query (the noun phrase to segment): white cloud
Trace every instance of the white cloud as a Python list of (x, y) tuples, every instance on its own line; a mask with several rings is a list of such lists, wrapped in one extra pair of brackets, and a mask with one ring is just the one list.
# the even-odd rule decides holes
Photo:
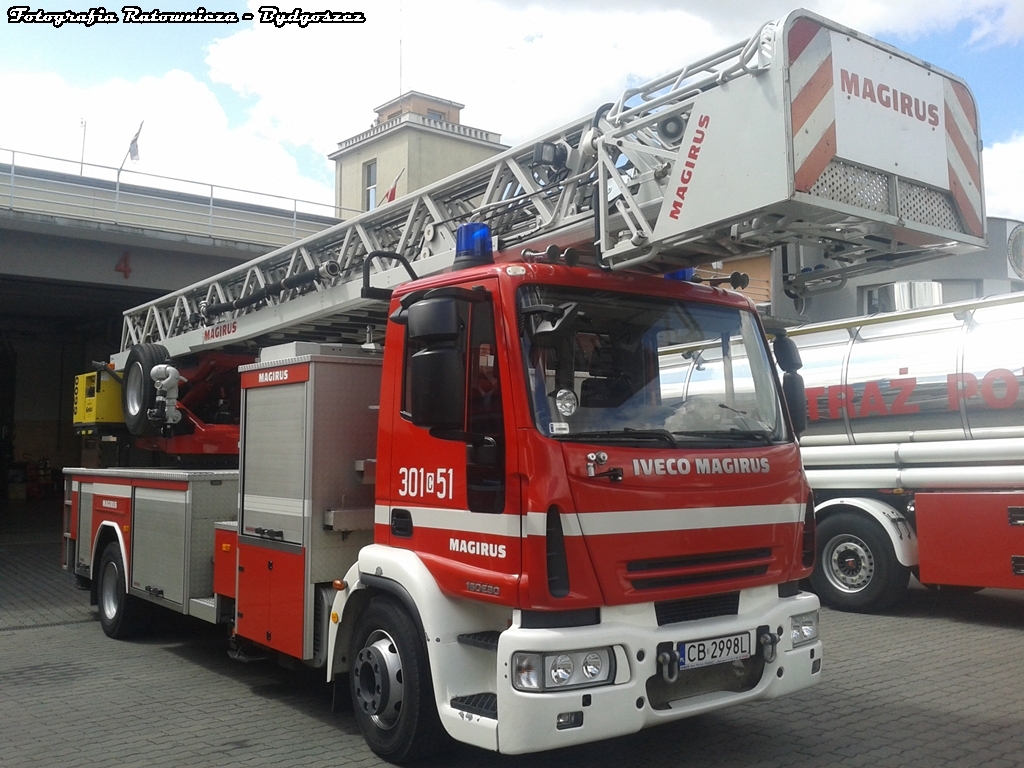
[(972, 31), (971, 42), (983, 45), (999, 45), (1024, 40), (1024, 8), (1019, 0), (974, 0), (968, 3), (961, 0), (857, 0), (818, 0), (811, 5), (816, 10), (849, 26), (872, 35), (893, 35), (903, 38), (912, 38), (921, 35), (948, 30), (965, 22)]
[(1024, 221), (1024, 134), (1019, 134), (1007, 142), (994, 144), (985, 148), (983, 156), (987, 214)]
[[(761, 22), (787, 14), (792, 0), (655, 0), (627, 7), (618, 0), (554, 0), (532, 5), (516, 0), (436, 0), (426, 3), (379, 0), (367, 9), (366, 24), (314, 24), (304, 28), (257, 24), (234, 31), (208, 46), (205, 73), (170, 71), (159, 77), (122, 77), (88, 88), (73, 87), (55, 74), (3, 75), (5, 107), (0, 113), (0, 146), (76, 159), (81, 151), (80, 117), (88, 121), (86, 161), (117, 167), (140, 120), (147, 120), (140, 142), (141, 162), (129, 169), (328, 202), (334, 197), (326, 155), (341, 141), (370, 127), (374, 107), (412, 88), (464, 103), (463, 123), (501, 133), (504, 142), (514, 145), (592, 111), (603, 101), (615, 100), (624, 87), (664, 73), (753, 33)], [(968, 24), (977, 45), (996, 45), (1024, 39), (1024, 1), (1012, 0), (804, 0), (810, 9), (875, 36), (904, 38)], [(1019, 139), (986, 151), (991, 211), (1013, 195), (992, 158), (1019, 151)], [(229, 117), (203, 76), (243, 96), (250, 107)], [(308, 157), (323, 158), (312, 179)], [(254, 13), (263, 0), (250, 0)]]
[[(263, 24), (213, 43), (207, 59), (212, 79), (258, 100), (251, 117), (261, 132), (288, 143), (307, 143), (326, 153), (340, 140), (365, 130), (374, 118), (372, 108), (399, 95), (400, 91), (418, 90), (466, 104), (464, 123), (503, 134), (504, 141), (514, 144), (576, 118), (617, 97), (629, 79), (649, 79), (734, 40), (718, 37), (707, 22), (678, 10), (555, 11), (544, 8), (510, 7), (494, 1), (469, 4), (455, 0), (400, 4), (394, 1), (376, 3), (365, 24), (279, 29)], [(665, 29), (686, 30), (686, 41), (650, 42)]]
[[(113, 179), (142, 120), (146, 121), (139, 140), (139, 163), (125, 162), (122, 182), (171, 187), (199, 194), (209, 194), (209, 184), (234, 187), (331, 204), (334, 192), (330, 186), (301, 176), (295, 160), (279, 142), (262, 135), (249, 123), (233, 129), (211, 89), (189, 73), (173, 70), (160, 77), (144, 77), (135, 81), (116, 78), (94, 87), (77, 88), (53, 73), (8, 75), (3, 76), (5, 107), (0, 113), (0, 146), (22, 153), (16, 163), (74, 173), (79, 172), (79, 162), (55, 163), (26, 153), (78, 161), (82, 155), (82, 129), (79, 120), (85, 119), (85, 174)], [(141, 174), (192, 180), (203, 184), (173, 185)], [(0, 152), (0, 162), (7, 162), (11, 156)], [(290, 201), (282, 200), (279, 204), (291, 207)]]
[[(783, 17), (798, 5), (870, 35), (884, 34), (910, 37), (948, 29), (965, 22), (972, 28), (972, 42), (998, 45), (1024, 39), (1024, 4), (1019, 0), (900, 0), (807, 0), (795, 4), (791, 0), (690, 0), (685, 4), (688, 12), (709, 22), (716, 31), (738, 39), (753, 32), (758, 23)], [(589, 10), (610, 11), (622, 8), (621, 0), (591, 0), (586, 4)], [(647, 0), (645, 7), (648, 11), (677, 9), (680, 4), (677, 0)], [(577, 11), (580, 5), (578, 0), (547, 0), (543, 7)], [(521, 0), (499, 0), (510, 8), (523, 8)], [(689, 45), (693, 37), (688, 34), (683, 42)]]

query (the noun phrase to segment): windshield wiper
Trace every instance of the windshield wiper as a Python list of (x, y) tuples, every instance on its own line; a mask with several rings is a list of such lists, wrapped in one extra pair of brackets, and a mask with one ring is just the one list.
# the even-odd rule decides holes
[(772, 444), (771, 432), (763, 430), (741, 430), (734, 427), (727, 431), (715, 430), (675, 430), (671, 434), (677, 436), (717, 439), (728, 441), (763, 441), (767, 446)]
[(664, 429), (637, 429), (626, 427), (621, 430), (591, 431), (572, 434), (565, 436), (566, 439), (580, 439), (584, 440), (597, 439), (624, 440), (630, 441), (641, 440), (659, 440), (664, 442), (674, 449), (679, 447), (673, 433)]

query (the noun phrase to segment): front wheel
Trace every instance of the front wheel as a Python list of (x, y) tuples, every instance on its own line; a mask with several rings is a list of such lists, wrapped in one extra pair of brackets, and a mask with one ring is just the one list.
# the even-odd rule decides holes
[(892, 544), (885, 532), (877, 523), (856, 514), (843, 512), (831, 515), (817, 526), (817, 564), (811, 576), (811, 584), (823, 603), (839, 610), (857, 612), (881, 611), (895, 604), (905, 594), (911, 569), (899, 563)]
[(100, 562), (99, 577), (97, 593), (101, 627), (107, 636), (116, 639), (124, 639), (135, 633), (139, 627), (145, 606), (139, 599), (126, 593), (125, 569), (118, 542), (110, 542), (104, 550)]
[(437, 751), (443, 743), (444, 733), (436, 708), (426, 649), (413, 621), (404, 610), (390, 600), (380, 597), (373, 599), (357, 621), (352, 640), (350, 686), (354, 713), (365, 740), (377, 755), (390, 762), (401, 763), (425, 757)]

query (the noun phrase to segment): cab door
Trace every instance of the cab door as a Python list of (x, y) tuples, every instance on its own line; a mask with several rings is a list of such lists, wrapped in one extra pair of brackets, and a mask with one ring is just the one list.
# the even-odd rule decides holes
[[(508, 604), (514, 601), (521, 559), (518, 484), (511, 482), (515, 459), (508, 381), (508, 359), (499, 343), (497, 281), (491, 280), (474, 284), (474, 290), (444, 289), (427, 293), (422, 300), (433, 305), (410, 306), (403, 331), (388, 338), (400, 335), (402, 346), (400, 388), (396, 389), (387, 416), (391, 423), (389, 481), (378, 485), (378, 504), (387, 508), (390, 546), (416, 550), (445, 592)], [(443, 422), (422, 423), (424, 414), (442, 405), (449, 409)], [(416, 322), (421, 310), (444, 315), (444, 321)]]

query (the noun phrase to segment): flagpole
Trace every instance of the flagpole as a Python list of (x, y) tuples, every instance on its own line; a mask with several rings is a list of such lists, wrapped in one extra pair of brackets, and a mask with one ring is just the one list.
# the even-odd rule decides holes
[(80, 125), (82, 129), (82, 144), (80, 166), (80, 176), (84, 174), (84, 156), (86, 137), (86, 129), (87, 123), (84, 118), (80, 118)]
[(119, 222), (117, 221), (119, 210), (119, 199), (120, 175), (124, 165), (130, 154), (133, 158), (133, 161), (138, 159), (138, 147), (137, 143), (144, 123), (144, 119), (140, 124), (139, 129), (133, 137), (117, 172), (115, 190), (115, 224)]

